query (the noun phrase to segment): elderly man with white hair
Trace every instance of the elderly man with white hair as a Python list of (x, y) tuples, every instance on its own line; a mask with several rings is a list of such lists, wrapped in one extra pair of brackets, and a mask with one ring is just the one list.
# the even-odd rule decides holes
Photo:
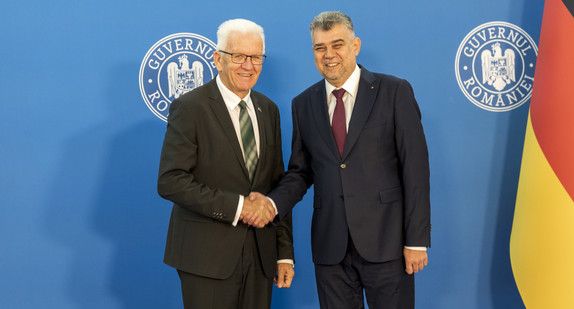
[(247, 309), (270, 308), (273, 276), (278, 287), (289, 287), (294, 274), (293, 267), (294, 256), (291, 217), (268, 225), (275, 217), (275, 210), (267, 204), (247, 198), (251, 191), (268, 193), (276, 184), (284, 170), (278, 107), (268, 98), (252, 89), (259, 77), (265, 57), (264, 32), (259, 25), (245, 19), (234, 19), (222, 23), (217, 31), (218, 43), (213, 59), (219, 73), (216, 78), (204, 85), (184, 94), (172, 102), (160, 162), (158, 185), (158, 193), (164, 198), (174, 202), (168, 232), (164, 262), (177, 269), (181, 282), (184, 308), (243, 308)]

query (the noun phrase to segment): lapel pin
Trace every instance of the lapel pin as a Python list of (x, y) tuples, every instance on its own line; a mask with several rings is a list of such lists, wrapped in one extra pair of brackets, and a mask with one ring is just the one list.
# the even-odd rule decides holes
[(257, 109), (259, 112), (263, 112), (262, 111), (260, 107), (257, 107)]

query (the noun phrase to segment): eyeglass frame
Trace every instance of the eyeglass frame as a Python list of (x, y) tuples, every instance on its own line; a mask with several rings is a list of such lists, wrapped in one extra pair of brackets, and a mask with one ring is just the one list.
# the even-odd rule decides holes
[[(251, 60), (250, 60), (253, 65), (261, 65), (264, 63), (267, 56), (263, 54), (264, 55), (247, 55), (240, 53), (230, 53), (226, 51), (220, 50), (218, 51), (231, 56), (231, 61), (236, 64), (244, 64), (247, 60), (247, 58), (251, 58)], [(234, 59), (234, 55), (240, 55), (244, 57), (242, 62), (236, 62)], [(258, 64), (253, 63), (253, 57), (261, 57), (261, 63), (256, 63)]]

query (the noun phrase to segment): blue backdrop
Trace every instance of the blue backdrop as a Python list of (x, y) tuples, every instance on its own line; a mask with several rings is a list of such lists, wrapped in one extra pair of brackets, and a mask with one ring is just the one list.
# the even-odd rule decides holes
[[(429, 266), (417, 276), (417, 308), (523, 308), (510, 268), (508, 249), (529, 102), (507, 112), (491, 112), (473, 105), (457, 85), (454, 67), (457, 50), (464, 37), (477, 26), (494, 21), (504, 21), (520, 27), (538, 43), (544, 1), (517, 0), (443, 1), (212, 1), (73, 1), (7, 0), (0, 4), (0, 97), (2, 116), (0, 129), (0, 308), (181, 308), (181, 299), (177, 272), (161, 263), (171, 205), (156, 194), (158, 161), (166, 125), (149, 110), (141, 97), (138, 81), (139, 67), (148, 49), (159, 40), (173, 33), (191, 32), (216, 41), (216, 27), (224, 20), (241, 17), (253, 20), (265, 28), (268, 58), (256, 88), (277, 102), (281, 111), (285, 161), (290, 155), (291, 124), (290, 99), (321, 78), (314, 66), (308, 24), (315, 15), (324, 10), (340, 10), (350, 15), (363, 45), (357, 61), (370, 70), (396, 75), (411, 81), (421, 108), (430, 152), (433, 232)], [(294, 210), (296, 276), (291, 290), (274, 290), (273, 308), (318, 308), (310, 248), (311, 193)]]

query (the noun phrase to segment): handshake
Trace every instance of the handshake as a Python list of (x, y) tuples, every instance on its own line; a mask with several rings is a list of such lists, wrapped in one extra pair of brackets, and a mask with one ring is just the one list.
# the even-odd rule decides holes
[(276, 215), (275, 209), (269, 199), (265, 196), (260, 193), (256, 192), (251, 192), (249, 196), (244, 198), (243, 206), (241, 214), (239, 219), (246, 224), (259, 228), (262, 228), (274, 219)]

